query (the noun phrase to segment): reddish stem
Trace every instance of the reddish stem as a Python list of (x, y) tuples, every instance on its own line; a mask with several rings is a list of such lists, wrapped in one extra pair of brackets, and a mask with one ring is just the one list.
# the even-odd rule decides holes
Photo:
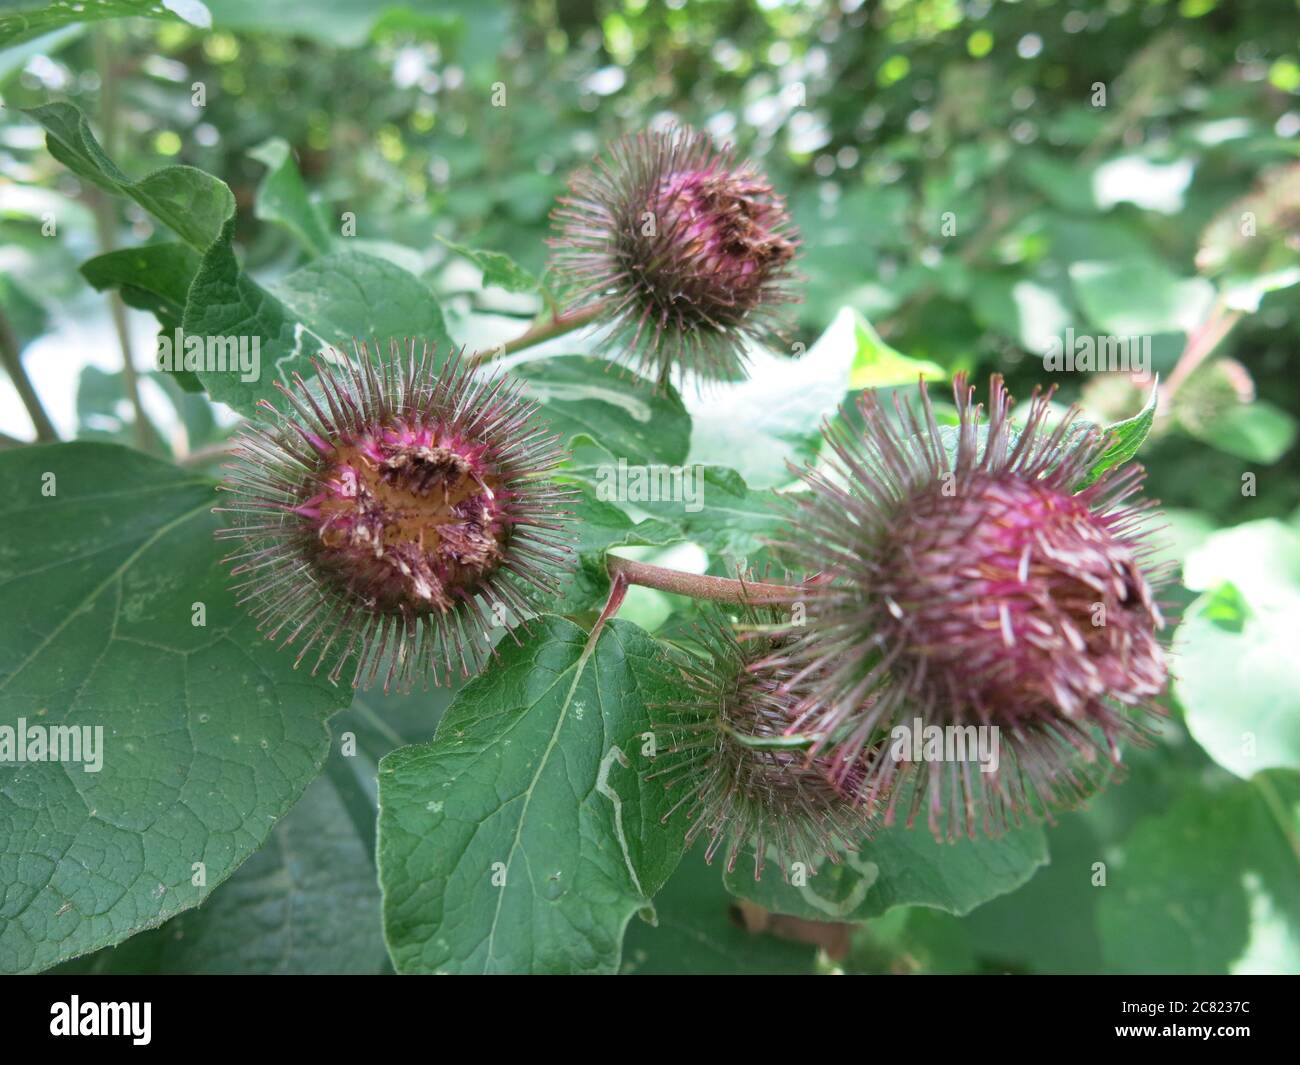
[(632, 584), (695, 598), (721, 602), (760, 604), (787, 603), (797, 598), (801, 590), (796, 587), (693, 574), (610, 555), (607, 559), (607, 568), (612, 578)]

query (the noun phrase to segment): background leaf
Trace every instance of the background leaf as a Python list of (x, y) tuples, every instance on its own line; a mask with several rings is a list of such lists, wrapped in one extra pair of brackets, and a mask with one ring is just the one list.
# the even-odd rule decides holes
[(1010, 831), (998, 839), (963, 840), (952, 844), (937, 843), (922, 824), (911, 830), (900, 824), (881, 830), (855, 854), (846, 854), (838, 865), (824, 861), (803, 887), (792, 887), (774, 868), (767, 871), (761, 881), (753, 881), (752, 866), (741, 863), (724, 878), (729, 891), (773, 911), (818, 920), (859, 921), (880, 915), (895, 905), (923, 905), (960, 915), (1025, 883), (1049, 859), (1042, 829), (1036, 826)]
[(617, 459), (623, 458), (631, 465), (663, 464), (680, 465), (686, 461), (692, 424), (679, 397), (672, 389), (658, 390), (653, 383), (605, 360), (581, 356), (561, 356), (515, 365), (510, 372), (524, 383), (525, 395), (543, 406), (543, 415), (568, 446), (590, 442)]
[[(269, 645), (246, 614), (235, 607), (212, 535), (211, 482), (121, 447), (77, 443), (0, 453), (0, 591), (0, 724), (102, 726), (104, 746), (102, 771), (49, 761), (0, 765), (0, 971), (32, 971), (124, 939), (200, 902), (255, 850), (319, 771), (329, 744), (325, 718), (348, 702), (351, 693), (292, 670), (292, 658)], [(206, 865), (206, 886), (192, 885), (195, 861)], [(195, 603), (205, 604), (206, 626), (192, 625)], [(55, 496), (41, 494), (46, 474), (54, 474)]]
[(258, 189), (255, 204), (256, 217), (282, 225), (289, 231), (308, 255), (324, 254), (330, 250), (331, 240), (318, 211), (311, 201), (293, 157), (290, 145), (282, 137), (272, 137), (249, 151), (249, 155), (269, 168)]
[(1215, 533), (1188, 555), (1185, 581), (1190, 587), (1207, 591), (1188, 607), (1174, 639), (1178, 655), (1174, 686), (1192, 736), (1221, 765), (1243, 779), (1268, 768), (1300, 769), (1300, 696), (1294, 659), (1295, 635), (1300, 624), (1300, 535), (1280, 522), (1262, 520)]
[(1300, 973), (1300, 777), (1293, 773), (1262, 774), (1254, 783), (1235, 782), (1209, 792), (1187, 795), (1166, 812), (1143, 819), (1117, 849), (1100, 902), (1098, 918), (1106, 964), (1115, 971), (1130, 973)]
[(706, 865), (699, 849), (685, 856), (675, 873), (655, 899), (656, 924), (635, 920), (630, 923), (624, 943), (622, 973), (640, 975), (679, 975), (808, 974), (815, 970), (816, 950), (812, 947), (745, 930), (737, 919), (735, 899), (724, 888), (719, 867)]

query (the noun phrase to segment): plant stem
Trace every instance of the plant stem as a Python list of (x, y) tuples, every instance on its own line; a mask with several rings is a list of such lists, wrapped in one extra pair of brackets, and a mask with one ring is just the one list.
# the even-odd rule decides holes
[(468, 360), (471, 366), (478, 367), (494, 360), (576, 330), (592, 322), (603, 311), (603, 304), (598, 304), (567, 314), (559, 313), (535, 323), (524, 333), (510, 341), (474, 355)]
[(1166, 400), (1171, 399), (1188, 377), (1214, 352), (1243, 316), (1242, 312), (1228, 309), (1220, 299), (1215, 305), (1205, 321), (1189, 335), (1185, 346), (1166, 384), (1165, 391)]
[(631, 584), (710, 601), (759, 604), (789, 603), (800, 595), (797, 587), (694, 574), (610, 555), (607, 558), (607, 568), (612, 578)]
[[(140, 451), (154, 452), (155, 435), (144, 411), (139, 390), (139, 377), (134, 365), (124, 304), (118, 291), (113, 290), (108, 293), (109, 310), (123, 359), (123, 390), (133, 412), (135, 442)], [(112, 158), (116, 157), (118, 136), (117, 91), (116, 73), (112, 58), (108, 27), (98, 27), (94, 40), (96, 58), (101, 80), (101, 121), (104, 151)], [(112, 205), (104, 191), (95, 187), (90, 192), (101, 252), (106, 254), (115, 250), (115, 220)]]
[(0, 312), (0, 357), (32, 421), (38, 441), (45, 442), (56, 441), (58, 436), (29, 378), (23, 365), (16, 335), (6, 317)]

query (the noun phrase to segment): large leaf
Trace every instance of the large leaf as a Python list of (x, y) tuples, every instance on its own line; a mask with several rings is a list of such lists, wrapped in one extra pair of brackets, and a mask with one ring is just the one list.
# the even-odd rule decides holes
[(269, 840), (199, 907), (176, 916), (159, 928), (142, 933), (119, 945), (67, 963), (58, 971), (99, 973), (364, 974), (391, 971), (382, 934), (379, 891), (375, 872), (376, 766), (379, 758), (401, 744), (428, 739), (451, 696), (445, 688), (402, 696), (357, 694), (351, 708), (332, 719), (334, 740), (325, 773), (310, 784), (302, 799), (276, 825)]
[(1188, 608), (1174, 640), (1179, 657), (1174, 686), (1192, 737), (1221, 765), (1242, 778), (1276, 766), (1300, 769), (1300, 687), (1296, 682), (1295, 650), (1300, 618), (1300, 535), (1276, 520), (1262, 520), (1218, 532), (1190, 554), (1185, 568), (1184, 583), (1205, 593)]
[(190, 288), (183, 323), (185, 333), (198, 336), (238, 337), (257, 338), (260, 356), (259, 374), (249, 382), (237, 373), (215, 369), (199, 371), (199, 377), (211, 396), (249, 415), (262, 398), (283, 405), (272, 385), (276, 379), (288, 385), (294, 371), (311, 376), (310, 358), (328, 344), (350, 352), (352, 339), (376, 338), (385, 352), (388, 339), (412, 337), (434, 341), (442, 352), (451, 347), (439, 306), (424, 283), (394, 264), (355, 251), (338, 252), (320, 257), (265, 289), (240, 269), (231, 241), (234, 226), (229, 224), (206, 254)]
[(729, 890), (770, 910), (811, 919), (845, 921), (865, 920), (898, 905), (923, 905), (960, 915), (1023, 884), (1049, 859), (1043, 830), (1036, 826), (1010, 831), (996, 839), (965, 840), (938, 844), (922, 824), (910, 830), (900, 823), (879, 832), (855, 854), (845, 854), (838, 865), (825, 860), (797, 887), (793, 875), (788, 882), (770, 865), (761, 880), (754, 881), (752, 864), (739, 863), (725, 879)]
[[(167, 242), (113, 251), (97, 256), (82, 264), (79, 271), (98, 292), (116, 288), (128, 306), (153, 313), (158, 320), (161, 334), (174, 344), (174, 331), (181, 326), (189, 287), (200, 265), (200, 256), (192, 247), (180, 242)], [(186, 391), (202, 392), (202, 384), (194, 373), (173, 367), (169, 372)]]
[(1101, 892), (1094, 884), (1093, 865), (1103, 859), (1102, 848), (1092, 825), (1084, 815), (1071, 811), (1047, 832), (1050, 863), (1020, 888), (980, 906), (963, 920), (973, 947), (996, 964), (1022, 970), (1054, 974), (1099, 972), (1103, 968), (1095, 915)]
[(1300, 775), (1275, 771), (1212, 791), (1190, 792), (1169, 810), (1139, 822), (1108, 863), (1107, 884), (1100, 894), (1098, 920), (1104, 956), (1110, 969), (1130, 973), (1300, 973), (1300, 854), (1296, 843), (1300, 830)]
[(687, 855), (661, 892), (655, 898), (656, 924), (636, 920), (628, 926), (621, 971), (626, 974), (651, 975), (711, 975), (808, 974), (815, 970), (816, 950), (812, 946), (791, 942), (768, 935), (751, 933), (740, 926), (733, 916), (735, 901), (724, 888), (719, 867), (707, 865), (699, 852)]
[(1214, 299), (1214, 287), (1203, 278), (1180, 279), (1155, 262), (1109, 261), (1080, 261), (1072, 264), (1069, 273), (1077, 298), (1094, 326), (1103, 333), (1117, 337), (1137, 337), (1163, 333), (1190, 332), (1203, 321)]
[(47, 0), (7, 0), (0, 15), (0, 49), (78, 23), (128, 17), (145, 17), (183, 20), (201, 28), (211, 27), (211, 14), (200, 0), (172, 0), (164, 4), (155, 0), (99, 0), (83, 3), (51, 3)]
[(226, 184), (210, 174), (189, 166), (173, 166), (160, 169), (137, 181), (127, 177), (105, 153), (95, 138), (85, 117), (75, 106), (65, 103), (53, 103), (30, 109), (26, 112), (43, 125), (47, 132), (46, 143), (51, 154), (76, 174), (107, 191), (130, 198), (174, 231), (190, 246), (202, 251), (216, 239), (235, 210), (234, 196)]
[(527, 396), (543, 405), (545, 417), (568, 445), (592, 442), (616, 459), (624, 459), (630, 465), (658, 464), (679, 465), (686, 461), (692, 424), (678, 395), (670, 389), (658, 391), (653, 383), (607, 361), (583, 356), (562, 356), (517, 365), (510, 371), (523, 382)]
[(1206, 423), (1187, 427), (1190, 434), (1219, 450), (1253, 462), (1272, 465), (1294, 446), (1299, 429), (1296, 418), (1288, 411), (1265, 400), (1256, 400), (1248, 403), (1234, 404), (1216, 412)]
[(60, 971), (97, 973), (252, 974), (369, 974), (383, 972), (387, 960), (380, 927), (379, 894), (373, 862), (329, 775), (315, 779), (295, 807), (276, 824), (269, 839), (203, 906), (174, 917), (163, 926), (137, 935), (120, 945), (74, 961)]
[(671, 803), (662, 783), (647, 780), (642, 735), (652, 730), (647, 705), (683, 696), (662, 674), (662, 647), (635, 626), (615, 619), (594, 640), (567, 620), (548, 616), (537, 620), (522, 646), (506, 646), (495, 663), (462, 691), (446, 714), (432, 743), (400, 749), (383, 760), (380, 769), (379, 861), (386, 933), (393, 962), (400, 972), (498, 973), (614, 972), (619, 965), (624, 927), (637, 911), (649, 911), (651, 898), (676, 867), (683, 847), (682, 826), (660, 824)]
[[(329, 744), (325, 718), (348, 701), (350, 693), (292, 669), (292, 656), (277, 651), (234, 604), (212, 535), (212, 483), (117, 446), (79, 443), (0, 453), (0, 724), (103, 727), (103, 768), (47, 761), (0, 764), (0, 970), (35, 970), (128, 937), (200, 902), (265, 840), (274, 822), (293, 804), (320, 769)], [(205, 625), (195, 626), (196, 604), (203, 604)], [(206, 883), (195, 884), (197, 862), (203, 863)]]
[[(835, 411), (848, 389), (852, 368), (860, 362), (864, 375), (873, 363), (869, 324), (855, 311), (845, 306), (808, 351), (776, 356), (762, 351), (753, 352), (748, 381), (704, 388), (687, 403), (693, 419), (691, 462), (735, 468), (754, 487), (780, 486), (792, 480), (787, 464), (813, 458), (820, 443), (820, 422)], [(885, 371), (884, 363), (875, 363), (879, 371)]]

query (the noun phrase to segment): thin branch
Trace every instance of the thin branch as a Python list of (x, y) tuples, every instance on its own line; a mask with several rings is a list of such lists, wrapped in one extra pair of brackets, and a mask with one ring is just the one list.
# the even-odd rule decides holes
[(576, 330), (595, 320), (604, 308), (602, 304), (597, 304), (569, 314), (554, 314), (549, 318), (535, 323), (524, 333), (508, 342), (475, 354), (468, 360), (471, 366), (481, 366), (494, 360)]
[(1219, 346), (1243, 316), (1242, 312), (1229, 309), (1220, 298), (1202, 324), (1191, 332), (1165, 387), (1165, 400), (1171, 399), (1187, 379)]
[(29, 378), (23, 365), (16, 335), (4, 314), (0, 311), (0, 357), (32, 421), (38, 441), (45, 442), (58, 441), (58, 436)]
[(704, 575), (699, 575), (609, 555), (607, 559), (607, 568), (612, 578), (625, 580), (629, 584), (655, 589), (693, 598), (721, 602), (760, 604), (789, 603), (798, 598), (801, 589), (792, 586), (762, 583)]

